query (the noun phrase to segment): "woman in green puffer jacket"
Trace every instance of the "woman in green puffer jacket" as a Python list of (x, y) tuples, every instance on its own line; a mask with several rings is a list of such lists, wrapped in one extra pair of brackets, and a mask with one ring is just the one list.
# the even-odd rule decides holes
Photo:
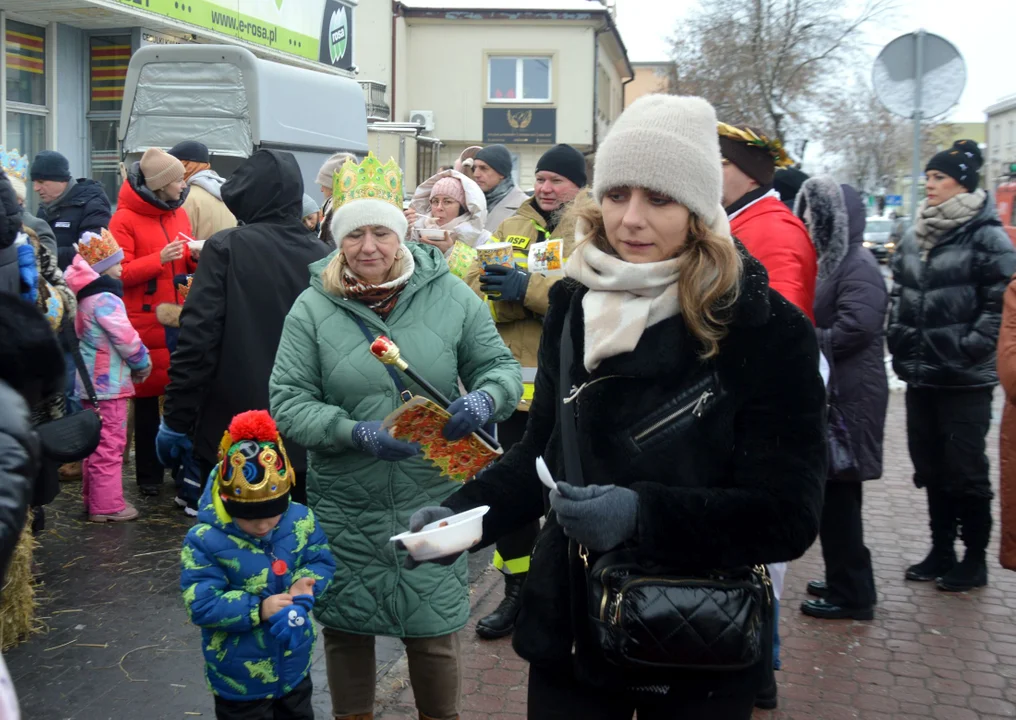
[[(445, 435), (455, 439), (511, 415), (522, 394), (521, 369), (499, 337), (487, 307), (463, 282), (449, 273), (441, 252), (428, 245), (403, 243), (408, 226), (402, 211), (401, 177), (393, 162), (382, 167), (371, 154), (358, 166), (349, 161), (336, 175), (331, 229), (339, 250), (311, 267), (311, 287), (299, 297), (286, 320), (270, 383), (271, 410), (282, 433), (309, 449), (308, 500), (328, 536), (338, 567), (331, 587), (319, 600), (314, 612), (324, 627), (326, 662), (335, 718), (372, 718), (375, 678), (374, 635), (395, 636), (404, 639), (420, 717), (447, 720), (458, 717), (460, 697), (460, 651), (458, 634), (469, 616), (467, 568), (464, 558), (448, 566), (429, 564), (408, 571), (389, 538), (407, 529), (409, 517), (420, 507), (439, 503), (458, 487), (420, 454), (417, 447), (394, 439), (381, 426), (381, 421), (401, 404), (400, 392), (384, 366), (371, 355), (366, 335), (388, 335), (400, 348), (404, 357), (447, 397), (458, 396), (458, 378), (471, 392), (452, 403)], [(412, 392), (423, 394), (408, 378), (402, 378)]]

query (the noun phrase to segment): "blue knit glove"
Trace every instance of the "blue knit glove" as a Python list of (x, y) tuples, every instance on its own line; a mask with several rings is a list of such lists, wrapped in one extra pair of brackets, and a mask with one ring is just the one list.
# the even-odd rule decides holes
[(179, 464), (185, 454), (192, 449), (192, 443), (186, 434), (177, 432), (169, 428), (163, 420), (160, 424), (156, 439), (156, 451), (159, 462), (165, 467), (173, 467)]
[(314, 604), (314, 597), (310, 595), (298, 595), (293, 597), (293, 604), (283, 608), (269, 618), (270, 627), (269, 631), (287, 650), (295, 651), (313, 640), (313, 634), (307, 631), (312, 628), (309, 616)]
[(38, 293), (37, 289), (38, 279), (38, 271), (33, 246), (26, 244), (18, 245), (18, 265), (21, 282), (23, 286), (22, 299), (34, 303), (37, 301)]
[(551, 507), (556, 512), (558, 521), (567, 536), (590, 549), (599, 552), (605, 552), (620, 545), (635, 535), (637, 527), (638, 495), (632, 490), (614, 485), (575, 487), (566, 482), (558, 482), (556, 490), (550, 492)]
[(481, 283), (481, 291), (490, 298), (504, 302), (523, 303), (525, 299), (529, 280), (529, 273), (516, 268), (497, 265), (486, 265), (480, 279)]
[(443, 431), (445, 438), (452, 441), (461, 439), (478, 430), (488, 423), (494, 411), (494, 402), (492, 397), (484, 391), (473, 391), (451, 403), (447, 409), (452, 416), (445, 425)]
[(395, 439), (389, 433), (387, 429), (383, 427), (381, 421), (359, 422), (354, 428), (352, 438), (355, 446), (360, 450), (384, 461), (396, 462), (410, 458), (418, 454), (420, 450), (418, 445), (409, 443)]

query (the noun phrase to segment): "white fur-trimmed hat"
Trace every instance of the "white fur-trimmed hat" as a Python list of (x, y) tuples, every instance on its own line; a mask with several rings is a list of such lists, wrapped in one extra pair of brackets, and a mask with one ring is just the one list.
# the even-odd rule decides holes
[(342, 240), (353, 231), (360, 227), (380, 225), (389, 228), (399, 236), (400, 242), (404, 244), (408, 229), (408, 222), (403, 212), (387, 201), (375, 199), (355, 199), (347, 202), (334, 211), (331, 222), (331, 230), (336, 246), (340, 248)]
[(711, 225), (717, 224), (718, 214), (722, 214), (722, 170), (715, 109), (705, 100), (698, 97), (655, 94), (639, 98), (618, 117), (596, 153), (593, 190), (599, 202), (610, 189), (618, 187), (640, 187), (667, 195), (683, 205)]

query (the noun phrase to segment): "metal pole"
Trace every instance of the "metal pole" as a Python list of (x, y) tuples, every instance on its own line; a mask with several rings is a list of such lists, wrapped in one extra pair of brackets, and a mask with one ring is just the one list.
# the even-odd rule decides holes
[(923, 48), (924, 30), (920, 29), (915, 34), (915, 78), (914, 101), (914, 138), (911, 195), (911, 222), (916, 222), (918, 206), (918, 186), (921, 173), (921, 144), (922, 104)]

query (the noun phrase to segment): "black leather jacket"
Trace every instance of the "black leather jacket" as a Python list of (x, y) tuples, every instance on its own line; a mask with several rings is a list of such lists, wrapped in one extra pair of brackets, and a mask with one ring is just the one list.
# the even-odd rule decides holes
[(5, 383), (0, 380), (0, 582), (6, 573), (7, 567), (24, 526), (34, 479), (37, 473), (40, 454), (37, 437), (31, 429), (29, 409), (21, 395)]
[(911, 228), (893, 259), (893, 287), (889, 314), (888, 343), (897, 375), (910, 385), (921, 387), (967, 388), (990, 387), (998, 383), (995, 359), (1004, 292), (1016, 269), (1016, 250), (1002, 227), (989, 197), (975, 217), (940, 240), (924, 258)]

